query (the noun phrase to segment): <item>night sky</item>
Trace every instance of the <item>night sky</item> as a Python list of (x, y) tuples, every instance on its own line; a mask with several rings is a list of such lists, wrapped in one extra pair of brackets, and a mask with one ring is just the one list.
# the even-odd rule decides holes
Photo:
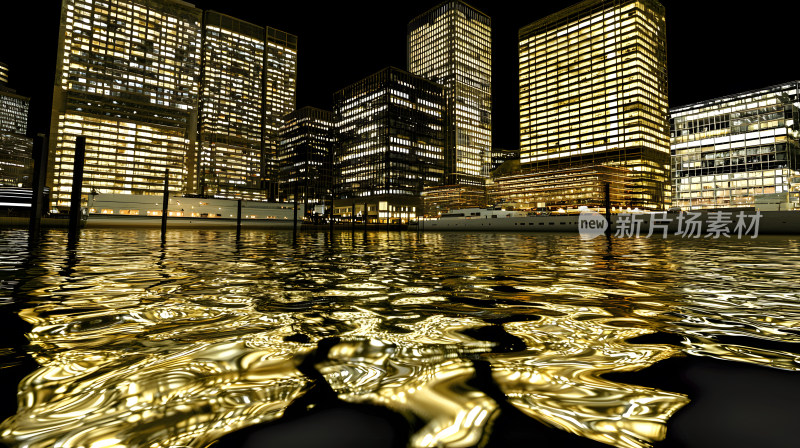
[[(788, 0), (743, 3), (712, 0), (663, 0), (667, 13), (668, 54), (670, 105), (674, 106), (758, 88), (800, 78), (798, 70), (797, 19), (800, 12), (800, 1)], [(286, 0), (189, 0), (202, 9), (212, 9), (261, 25), (269, 25), (299, 36), (297, 107), (309, 105), (330, 109), (333, 92), (389, 65), (406, 68), (406, 25), (413, 17), (436, 5), (439, 1), (370, 2), (364, 1), (315, 2)], [(21, 94), (32, 97), (29, 134), (48, 131), (59, 28), (60, 0), (6, 0), (3, 5), (3, 23), (0, 27), (0, 60), (10, 65), (12, 86)], [(531, 0), (523, 4), (497, 0), (474, 0), (468, 3), (492, 17), (493, 38), (493, 138), (495, 147), (518, 148), (518, 114), (517, 35), (519, 28), (577, 2), (570, 0)]]

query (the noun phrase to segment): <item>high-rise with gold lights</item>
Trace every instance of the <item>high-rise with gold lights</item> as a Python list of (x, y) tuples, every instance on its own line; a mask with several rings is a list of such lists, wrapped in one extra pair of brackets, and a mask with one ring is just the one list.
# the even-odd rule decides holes
[(265, 60), (263, 82), (265, 110), (264, 115), (264, 138), (265, 142), (264, 165), (264, 178), (269, 197), (273, 199), (277, 197), (279, 181), (278, 151), (279, 145), (279, 135), (286, 116), (296, 109), (297, 50), (297, 36), (267, 26), (266, 31)]
[[(669, 135), (667, 89), (666, 32), (664, 7), (655, 0), (587, 0), (521, 28), (519, 35), (521, 167), (538, 187), (528, 195), (529, 202), (540, 207), (576, 208), (582, 206), (598, 206), (602, 204), (602, 176), (594, 176), (599, 168), (615, 170), (611, 180), (615, 206), (661, 209), (669, 202)], [(551, 188), (541, 184), (548, 179), (558, 180)], [(574, 176), (577, 182), (565, 181), (565, 177)]]
[(257, 26), (217, 13), (203, 11), (181, 0), (124, 0), (109, 2), (86, 0), (63, 0), (59, 49), (51, 126), (49, 186), (53, 187), (52, 206), (66, 208), (71, 190), (75, 137), (86, 135), (86, 152), (83, 193), (161, 194), (166, 169), (171, 193), (254, 199), (273, 197), (276, 190), (275, 162), (278, 132), (283, 115), (294, 109), (296, 69), (296, 37), (278, 30)]
[(446, 98), (445, 135), (445, 185), (466, 185), (483, 186), (491, 168), (492, 143), (491, 116), (491, 18), (461, 1), (453, 0), (444, 2), (415, 18), (408, 24), (408, 71), (444, 85)]
[(4, 64), (0, 62), (0, 187), (30, 187), (32, 179), (32, 139), (26, 136), (30, 98), (19, 95), (8, 85), (9, 77), (9, 68)]
[(202, 56), (202, 89), (200, 93), (199, 146), (197, 190), (200, 194), (224, 198), (267, 199), (276, 197), (277, 181), (276, 165), (278, 134), (284, 116), (295, 108), (296, 51), (297, 37), (272, 28), (259, 26), (213, 11), (204, 13)]
[(200, 65), (202, 11), (186, 3), (170, 0), (148, 1), (133, 0), (102, 3), (90, 0), (63, 0), (61, 28), (51, 124), (49, 185), (53, 188), (51, 198), (54, 207), (68, 207), (72, 181), (75, 137), (86, 135), (86, 151), (83, 192), (143, 194), (154, 193), (163, 185), (165, 170), (169, 169), (171, 193), (181, 193), (189, 190), (196, 134)]

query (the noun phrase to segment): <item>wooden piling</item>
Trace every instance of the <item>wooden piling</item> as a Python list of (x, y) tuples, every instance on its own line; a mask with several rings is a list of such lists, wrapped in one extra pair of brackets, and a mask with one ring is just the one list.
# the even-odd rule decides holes
[(331, 194), (330, 206), (328, 214), (329, 220), (329, 229), (331, 233), (332, 234), (334, 230), (334, 202), (333, 197)]
[(294, 193), (293, 228), (293, 232), (296, 236), (297, 231), (298, 221), (298, 182), (296, 181), (294, 185)]
[(33, 157), (32, 201), (29, 222), (29, 242), (37, 242), (40, 234), (40, 227), (44, 204), (44, 190), (47, 168), (48, 151), (47, 146), (47, 141), (43, 135), (39, 134), (34, 138)]
[(161, 237), (163, 241), (166, 235), (167, 223), (168, 212), (169, 196), (169, 169), (166, 169), (164, 177), (164, 185), (162, 203), (161, 230)]
[(69, 242), (73, 243), (77, 242), (80, 231), (81, 217), (81, 204), (82, 192), (84, 169), (86, 140), (85, 136), (77, 136), (75, 145), (73, 174), (69, 218), (69, 229), (68, 238)]
[(241, 232), (242, 214), (242, 199), (238, 199), (237, 202), (237, 222), (236, 226), (237, 238), (239, 237)]
[(611, 235), (611, 207), (610, 186), (610, 182), (604, 182), (604, 192), (605, 214), (605, 218), (607, 222), (607, 226), (605, 232), (606, 235), (609, 236)]

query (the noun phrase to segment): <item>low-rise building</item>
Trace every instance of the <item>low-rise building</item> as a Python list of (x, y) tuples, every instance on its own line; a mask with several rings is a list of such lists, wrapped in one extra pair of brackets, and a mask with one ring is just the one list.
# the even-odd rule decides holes
[(794, 180), (800, 176), (800, 80), (673, 108), (670, 111), (673, 205), (685, 209), (695, 209), (756, 206), (770, 202), (775, 195), (781, 196), (800, 189)]

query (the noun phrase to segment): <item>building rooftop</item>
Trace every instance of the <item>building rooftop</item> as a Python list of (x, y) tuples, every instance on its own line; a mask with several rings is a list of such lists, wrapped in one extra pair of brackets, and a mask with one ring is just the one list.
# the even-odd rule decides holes
[(417, 28), (428, 16), (444, 6), (451, 4), (459, 5), (468, 10), (475, 12), (481, 19), (481, 21), (486, 22), (487, 26), (491, 24), (491, 18), (486, 14), (475, 8), (462, 0), (446, 0), (418, 15), (409, 21), (408, 28), (411, 29)]
[[(545, 17), (537, 20), (521, 28), (518, 35), (521, 38), (532, 31), (547, 25), (566, 19), (571, 16), (593, 7), (597, 6), (601, 6), (605, 9), (621, 6), (621, 2), (608, 2), (605, 0), (585, 0), (581, 2), (568, 7)], [(645, 3), (649, 3), (649, 5), (663, 14), (665, 8), (656, 0), (638, 0)], [(632, 3), (634, 0), (630, 0)]]
[(723, 103), (756, 95), (777, 92), (791, 88), (800, 89), (800, 80), (795, 80), (769, 86), (742, 92), (727, 95), (711, 99), (704, 100), (697, 102), (675, 107), (669, 109), (669, 114), (688, 112), (694, 109), (705, 107), (720, 103)]

